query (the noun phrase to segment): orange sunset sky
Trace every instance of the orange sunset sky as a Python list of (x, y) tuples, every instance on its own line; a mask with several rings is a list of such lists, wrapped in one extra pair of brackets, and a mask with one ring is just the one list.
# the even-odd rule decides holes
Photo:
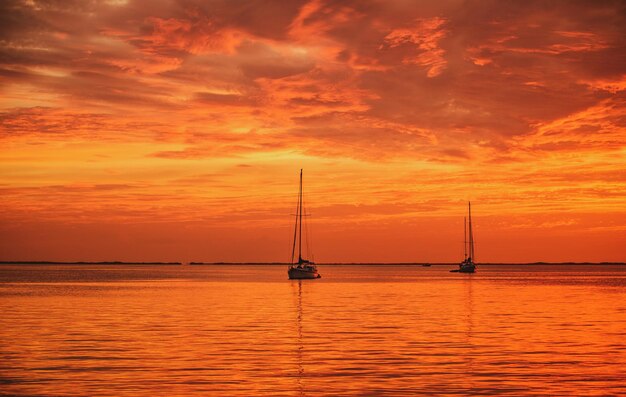
[(316, 261), (322, 262), (441, 262), (462, 260), (463, 221), (468, 199), (473, 202), (477, 262), (580, 261), (626, 261), (626, 3), (622, 1), (330, 1), (5, 0), (0, 3), (0, 260), (286, 261), (290, 258), (299, 169), (304, 168), (304, 186)]

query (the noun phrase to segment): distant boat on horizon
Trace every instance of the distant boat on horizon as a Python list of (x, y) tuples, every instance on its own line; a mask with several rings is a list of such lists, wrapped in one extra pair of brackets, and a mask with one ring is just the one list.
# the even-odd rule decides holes
[[(321, 277), (314, 262), (313, 261), (302, 258), (302, 228), (303, 206), (303, 195), (302, 172), (302, 168), (300, 171), (300, 180), (298, 201), (298, 205), (296, 214), (296, 218), (291, 258), (291, 263), (288, 270), (289, 279), (316, 279)], [(298, 259), (295, 263), (295, 254), (296, 242), (298, 246)]]
[[(464, 218), (464, 260), (459, 265), (459, 269), (450, 270), (452, 272), (467, 273), (475, 273), (476, 266), (474, 263), (474, 240), (472, 228), (471, 209), (471, 202), (468, 202), (468, 218)], [(468, 225), (467, 220), (469, 217), (469, 228), (466, 226)], [(469, 242), (467, 238), (469, 234)]]

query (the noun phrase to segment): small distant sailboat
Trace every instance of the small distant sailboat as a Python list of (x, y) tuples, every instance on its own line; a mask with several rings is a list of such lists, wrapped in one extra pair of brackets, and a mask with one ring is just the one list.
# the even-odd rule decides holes
[[(468, 202), (468, 207), (469, 229), (467, 226), (467, 218), (464, 218), (464, 260), (459, 265), (459, 269), (450, 270), (452, 272), (467, 273), (474, 273), (476, 266), (473, 261), (474, 261), (474, 240), (472, 228), (471, 211), (471, 204), (472, 203)], [(469, 242), (467, 238), (469, 234)]]
[[(303, 206), (302, 168), (300, 174), (300, 179), (298, 203), (298, 208), (296, 214), (296, 219), (291, 259), (291, 263), (288, 270), (289, 279), (312, 279), (321, 278), (314, 262), (302, 258), (302, 228)], [(294, 263), (296, 242), (298, 243), (298, 261)]]

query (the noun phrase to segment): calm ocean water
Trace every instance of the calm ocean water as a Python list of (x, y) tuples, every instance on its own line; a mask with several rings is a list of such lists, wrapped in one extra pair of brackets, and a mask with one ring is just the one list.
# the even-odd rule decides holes
[(626, 395), (626, 266), (482, 266), (475, 275), (449, 273), (450, 266), (319, 266), (322, 280), (289, 281), (284, 266), (246, 265), (231, 266), (63, 265), (0, 265), (0, 395), (33, 396), (208, 396), (352, 396), (453, 395)]

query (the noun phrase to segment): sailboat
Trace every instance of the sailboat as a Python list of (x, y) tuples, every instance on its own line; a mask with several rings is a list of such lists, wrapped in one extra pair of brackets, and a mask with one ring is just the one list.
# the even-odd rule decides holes
[[(302, 168), (300, 171), (300, 180), (298, 202), (298, 206), (296, 214), (296, 221), (295, 225), (291, 259), (291, 263), (288, 270), (289, 279), (312, 279), (321, 278), (317, 270), (315, 263), (306, 259), (302, 258), (302, 228), (303, 204)], [(296, 242), (298, 246), (298, 261), (294, 263)]]
[[(464, 218), (464, 260), (459, 265), (459, 269), (452, 270), (451, 272), (470, 273), (474, 273), (476, 266), (473, 261), (474, 261), (474, 240), (472, 228), (471, 209), (471, 202), (468, 202), (468, 207), (469, 229), (467, 226), (467, 218)], [(467, 238), (469, 234), (469, 242)]]

